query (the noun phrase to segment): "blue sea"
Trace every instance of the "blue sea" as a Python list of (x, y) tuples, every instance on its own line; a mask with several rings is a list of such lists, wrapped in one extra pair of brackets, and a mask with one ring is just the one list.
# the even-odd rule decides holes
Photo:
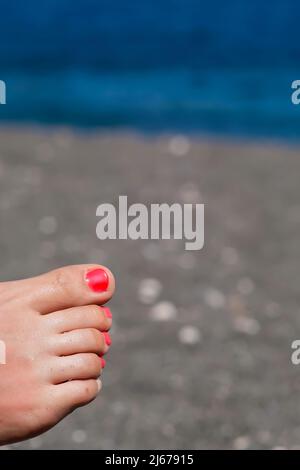
[(0, 79), (7, 83), (7, 104), (0, 107), (0, 118), (2, 122), (70, 125), (84, 128), (133, 129), (155, 132), (174, 131), (286, 139), (290, 141), (300, 139), (300, 107), (291, 103), (291, 82), (300, 78), (300, 2), (296, 0), (206, 0), (46, 0), (8, 1), (0, 0)]

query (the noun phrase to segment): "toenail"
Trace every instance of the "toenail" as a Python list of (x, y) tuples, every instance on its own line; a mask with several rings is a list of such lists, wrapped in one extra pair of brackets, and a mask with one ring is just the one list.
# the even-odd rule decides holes
[(112, 318), (112, 314), (109, 308), (107, 307), (102, 307), (104, 311), (105, 315), (106, 313), (107, 318), (111, 319)]
[(99, 393), (102, 387), (102, 383), (100, 379), (97, 379), (96, 381), (98, 390), (98, 394)]
[(112, 341), (110, 336), (109, 333), (105, 332), (103, 332), (103, 333), (105, 340), (106, 345), (109, 346), (112, 344)]
[(91, 271), (87, 273), (86, 278), (89, 288), (95, 292), (103, 292), (107, 290), (109, 283), (109, 279), (108, 274), (104, 270), (99, 268)]
[(100, 357), (101, 365), (102, 370), (104, 367), (105, 369), (106, 363), (106, 362), (104, 358)]

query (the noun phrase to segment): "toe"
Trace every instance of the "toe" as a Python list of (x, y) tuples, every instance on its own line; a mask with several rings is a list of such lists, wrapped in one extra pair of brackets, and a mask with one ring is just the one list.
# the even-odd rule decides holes
[(78, 407), (83, 406), (89, 403), (95, 399), (101, 390), (102, 386), (100, 379), (92, 379), (88, 380), (75, 380), (60, 384), (55, 386), (52, 394), (54, 398), (58, 404), (64, 415), (68, 414)]
[(84, 329), (80, 329), (57, 335), (55, 337), (53, 341), (53, 353), (58, 356), (66, 356), (80, 353), (91, 352), (97, 354), (102, 355), (106, 353), (109, 345), (106, 339), (106, 333), (103, 333), (96, 329), (92, 328), (86, 328)]
[(78, 329), (93, 328), (102, 331), (108, 331), (112, 325), (112, 320), (110, 310), (106, 307), (101, 307), (97, 305), (90, 305), (87, 306), (72, 308), (52, 313), (43, 317), (44, 321), (48, 324), (51, 330), (56, 333), (63, 333)]
[(42, 313), (48, 313), (67, 308), (86, 305), (95, 304), (101, 305), (107, 302), (113, 295), (115, 288), (115, 282), (114, 277), (108, 268), (97, 265), (77, 265), (58, 269), (34, 278), (8, 283), (9, 290), (11, 297), (21, 304), (25, 302), (35, 309)]
[(102, 369), (102, 363), (101, 359), (95, 354), (87, 354), (76, 354), (72, 356), (68, 356), (55, 359), (49, 369), (51, 377), (49, 377), (49, 381), (53, 384), (58, 384), (66, 382), (72, 380), (79, 380), (96, 379), (100, 376)]

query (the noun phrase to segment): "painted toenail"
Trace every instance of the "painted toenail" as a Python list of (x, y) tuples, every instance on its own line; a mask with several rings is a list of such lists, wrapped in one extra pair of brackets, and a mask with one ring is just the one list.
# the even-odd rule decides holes
[(102, 387), (102, 383), (100, 379), (97, 379), (96, 381), (98, 390), (98, 394), (99, 393)]
[(106, 313), (107, 318), (111, 319), (112, 318), (112, 314), (109, 308), (107, 307), (102, 307), (104, 311), (105, 315)]
[(98, 293), (103, 292), (107, 290), (109, 284), (109, 280), (108, 275), (104, 270), (99, 268), (92, 271), (88, 272), (86, 276), (86, 280), (90, 289), (93, 291)]
[(103, 332), (103, 333), (105, 340), (106, 345), (109, 346), (112, 344), (112, 341), (110, 336), (109, 333), (105, 332)]
[(101, 365), (102, 370), (104, 367), (105, 369), (106, 363), (106, 362), (104, 358), (100, 357)]

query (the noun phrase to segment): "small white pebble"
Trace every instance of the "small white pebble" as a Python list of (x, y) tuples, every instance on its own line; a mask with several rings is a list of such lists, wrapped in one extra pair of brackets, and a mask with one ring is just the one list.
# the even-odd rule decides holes
[(179, 330), (178, 337), (180, 342), (187, 345), (193, 345), (197, 344), (201, 342), (202, 337), (201, 333), (197, 327), (193, 326), (184, 326)]
[(243, 278), (238, 281), (237, 288), (238, 292), (243, 295), (250, 295), (254, 290), (254, 285), (253, 281), (249, 278)]
[(39, 229), (42, 234), (47, 235), (51, 235), (55, 233), (57, 229), (57, 219), (53, 216), (44, 216), (39, 222)]
[(84, 443), (87, 439), (87, 435), (85, 431), (78, 429), (80, 430), (75, 430), (72, 434), (71, 439), (72, 437), (72, 441), (78, 444), (80, 444)]
[(162, 290), (162, 285), (160, 281), (156, 279), (148, 278), (150, 279), (145, 279), (140, 282), (138, 289), (138, 297), (141, 303), (148, 305), (151, 304), (156, 301), (160, 294)]
[(150, 311), (150, 317), (155, 321), (170, 321), (175, 319), (177, 315), (177, 310), (174, 304), (168, 301), (162, 301), (153, 306)]
[(210, 308), (215, 309), (220, 309), (224, 307), (225, 305), (225, 298), (224, 294), (220, 291), (214, 288), (208, 288), (204, 293), (204, 300), (205, 302)]
[(183, 156), (185, 155), (189, 152), (190, 148), (190, 143), (188, 139), (184, 136), (178, 135), (170, 139), (168, 147), (170, 153), (175, 156)]
[(238, 436), (233, 442), (233, 448), (236, 450), (245, 450), (249, 448), (251, 444), (251, 441), (249, 437), (247, 436)]
[(234, 329), (239, 332), (242, 333), (249, 335), (256, 335), (260, 330), (260, 325), (256, 319), (243, 316), (238, 317), (234, 318)]

